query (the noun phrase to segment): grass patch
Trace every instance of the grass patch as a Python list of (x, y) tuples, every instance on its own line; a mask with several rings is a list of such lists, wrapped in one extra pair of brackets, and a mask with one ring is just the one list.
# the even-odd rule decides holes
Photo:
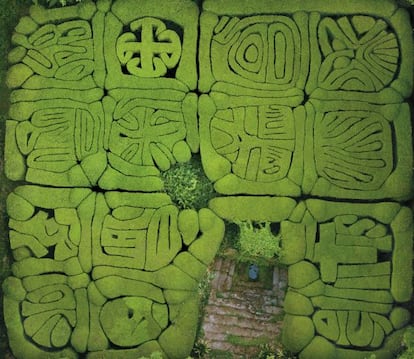
[(233, 359), (233, 357), (232, 353), (215, 349), (213, 351), (212, 349), (207, 357), (207, 358), (216, 359)]
[(267, 344), (267, 343), (271, 342), (271, 339), (267, 337), (263, 336), (262, 336), (255, 338), (247, 338), (231, 334), (226, 337), (227, 342), (234, 345), (239, 346), (244, 346), (249, 347), (253, 346), (256, 347)]

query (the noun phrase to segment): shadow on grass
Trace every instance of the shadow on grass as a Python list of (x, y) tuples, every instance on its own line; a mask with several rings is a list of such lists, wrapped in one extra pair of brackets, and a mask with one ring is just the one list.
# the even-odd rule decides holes
[[(10, 255), (8, 243), (7, 218), (5, 202), (7, 195), (15, 186), (11, 181), (7, 180), (4, 174), (4, 155), (5, 127), (9, 104), (8, 99), (10, 95), (5, 83), (8, 64), (7, 61), (7, 55), (11, 47), (11, 39), (14, 28), (17, 24), (19, 18), (27, 14), (31, 0), (0, 0), (0, 284), (10, 274)], [(13, 358), (8, 348), (8, 344), (5, 327), (3, 319), (3, 311), (0, 309), (0, 354), (2, 358)], [(3, 299), (1, 295), (0, 300), (1, 309), (3, 305)]]

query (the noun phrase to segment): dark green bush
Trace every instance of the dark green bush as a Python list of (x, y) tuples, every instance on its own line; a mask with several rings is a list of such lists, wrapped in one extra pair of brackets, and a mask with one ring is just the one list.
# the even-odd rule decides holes
[(177, 163), (168, 170), (162, 173), (162, 177), (164, 181), (165, 190), (175, 204), (182, 209), (194, 209), (198, 210), (207, 207), (208, 201), (214, 196), (215, 192), (212, 184), (205, 175), (199, 158), (194, 157), (188, 163)]
[(199, 359), (206, 358), (207, 356), (211, 351), (206, 340), (202, 339), (198, 339), (195, 343), (191, 353), (191, 358)]
[(403, 344), (404, 350), (397, 359), (410, 359), (414, 358), (414, 327), (412, 326), (405, 331), (403, 338)]
[(51, 7), (71, 5), (81, 2), (83, 0), (32, 0), (35, 5), (40, 5), (51, 8)]

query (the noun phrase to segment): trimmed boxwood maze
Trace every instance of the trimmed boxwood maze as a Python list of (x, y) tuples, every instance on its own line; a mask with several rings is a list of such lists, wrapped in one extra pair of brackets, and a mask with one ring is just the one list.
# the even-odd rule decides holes
[[(409, 14), (391, 0), (293, 1), (205, 0), (200, 7), (190, 0), (100, 0), (56, 9), (33, 6), (15, 28), (6, 85), (11, 89), (9, 117), (6, 124), (5, 169), (7, 177), (19, 184), (7, 198), (10, 246), (13, 256), (12, 275), (3, 282), (4, 316), (11, 348), (16, 358), (137, 358), (157, 351), (169, 358), (183, 359), (190, 353), (196, 334), (198, 315), (198, 285), (221, 245), (227, 223), (247, 224), (244, 241), (266, 239), (263, 250), (277, 254), (288, 269), (289, 287), (286, 296), (283, 341), (286, 348), (304, 358), (392, 358), (399, 347), (403, 331), (410, 320), (409, 303), (412, 292), (412, 211), (403, 203), (412, 197), (412, 152), (409, 98), (412, 92), (412, 44)], [(190, 171), (186, 166), (200, 156), (202, 171), (174, 187), (174, 178)]]

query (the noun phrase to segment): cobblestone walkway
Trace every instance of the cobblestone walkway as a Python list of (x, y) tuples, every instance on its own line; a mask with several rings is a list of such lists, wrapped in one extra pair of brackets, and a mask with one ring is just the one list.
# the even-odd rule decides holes
[(283, 316), (283, 301), (287, 279), (287, 273), (285, 269), (274, 268), (268, 269), (274, 273), (267, 273), (268, 281), (263, 281), (260, 276), (258, 282), (248, 281), (245, 265), (237, 264), (233, 260), (220, 258), (215, 261), (212, 271), (214, 278), (211, 285), (212, 289), (208, 303), (205, 309), (205, 315), (203, 324), (204, 338), (212, 350), (217, 350), (233, 354), (233, 358), (253, 358), (258, 354), (260, 344), (274, 341), (281, 331)]

